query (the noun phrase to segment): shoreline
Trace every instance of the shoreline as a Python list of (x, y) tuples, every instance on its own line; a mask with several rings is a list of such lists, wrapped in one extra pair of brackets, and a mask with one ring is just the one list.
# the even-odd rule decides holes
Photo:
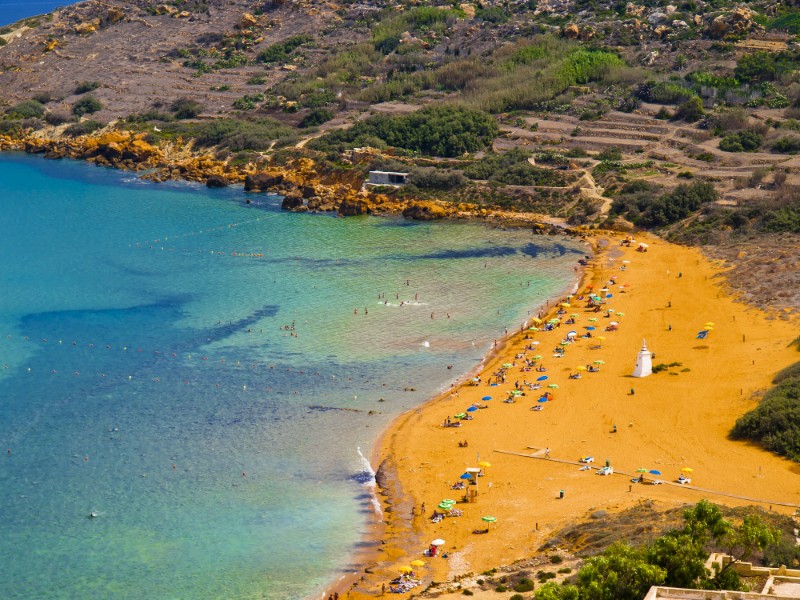
[[(429, 505), (435, 505), (435, 496), (431, 495), (429, 483), (420, 483), (419, 467), (411, 468), (398, 464), (397, 456), (408, 457), (409, 447), (418, 447), (420, 455), (448, 454), (448, 462), (456, 451), (445, 448), (431, 439), (436, 433), (436, 424), (439, 418), (435, 413), (442, 412), (442, 404), (451, 404), (458, 391), (462, 391), (466, 397), (470, 386), (465, 386), (466, 380), (453, 386), (453, 390), (447, 390), (419, 406), (407, 411), (395, 418), (389, 426), (381, 435), (371, 457), (372, 464), (378, 466), (378, 493), (384, 507), (384, 518), (379, 522), (368, 525), (365, 545), (370, 550), (359, 553), (355, 560), (360, 560), (363, 568), (340, 580), (330, 590), (337, 591), (345, 597), (354, 599), (367, 598), (380, 594), (380, 582), (385, 581), (394, 568), (413, 558), (427, 546), (422, 536), (430, 536), (435, 529), (429, 524), (427, 519), (422, 520), (419, 516), (409, 517), (411, 506), (417, 507), (421, 502), (428, 501)], [(725, 310), (731, 312), (732, 321), (736, 323), (736, 316), (743, 313), (745, 318), (759, 322), (758, 328), (767, 323), (772, 327), (780, 330), (782, 337), (792, 331), (793, 323), (769, 322), (768, 314), (759, 308), (741, 304), (736, 305), (734, 295), (724, 289), (724, 277), (716, 277), (724, 271), (702, 255), (697, 250), (673, 245), (657, 238), (649, 238), (648, 241), (656, 252), (664, 249), (679, 255), (684, 262), (687, 257), (696, 260), (697, 267), (704, 271), (704, 293), (711, 291), (716, 293), (715, 301), (724, 301), (726, 305)], [(697, 492), (692, 488), (685, 488), (674, 486), (637, 486), (637, 491), (642, 490), (654, 493), (636, 493), (625, 499), (626, 494), (614, 496), (615, 509), (629, 505), (632, 500), (650, 497), (669, 502), (688, 503), (707, 496), (713, 501), (718, 501), (723, 504), (738, 505), (749, 503), (722, 496), (715, 496), (713, 491), (716, 487), (720, 493), (725, 493), (722, 483), (728, 483), (723, 477), (713, 485), (698, 484)], [(422, 570), (425, 582), (435, 581), (440, 583), (449, 580), (459, 572), (478, 571), (482, 568), (496, 567), (510, 562), (490, 551), (484, 551), (477, 553), (482, 557), (479, 564), (470, 563), (469, 557), (458, 556), (460, 567), (453, 568), (453, 555), (450, 561), (432, 560), (430, 567)], [(608, 233), (602, 238), (594, 238), (593, 257), (588, 266), (582, 271), (578, 286), (581, 290), (592, 282), (603, 282), (608, 274), (612, 265), (624, 252), (617, 253), (613, 245), (615, 238), (613, 233)], [(761, 462), (771, 470), (780, 470), (779, 476), (786, 478), (796, 477), (796, 465), (787, 460), (776, 457), (765, 451), (743, 443), (725, 442), (723, 443), (749, 447), (744, 448), (746, 454), (754, 456), (759, 463), (757, 476), (761, 477)], [(537, 521), (530, 535), (517, 535), (517, 537), (533, 537), (538, 542), (530, 548), (535, 548), (552, 532), (557, 531), (560, 525), (585, 516), (585, 510), (559, 507), (549, 511), (557, 522), (549, 523), (541, 530)], [(524, 335), (515, 332), (504, 339), (502, 346), (485, 357), (478, 370), (487, 373), (505, 357), (513, 356), (514, 346)], [(782, 367), (800, 359), (800, 354), (782, 347), (780, 341), (790, 342), (796, 335), (778, 340), (768, 338), (776, 347), (781, 345), (780, 357), (768, 357), (774, 367)], [(783, 498), (792, 494), (777, 492), (792, 488), (773, 484), (767, 487), (760, 484), (758, 492), (750, 495), (762, 498)], [(494, 447), (488, 454), (496, 456), (495, 460), (505, 460), (500, 453), (514, 454), (511, 447), (503, 448)], [(539, 462), (548, 467), (560, 461), (535, 460), (537, 461), (522, 461), (537, 463), (536, 467), (526, 465), (521, 468), (541, 471)], [(486, 541), (489, 537), (480, 536), (467, 540), (467, 546), (475, 545)], [(468, 428), (460, 428), (458, 435), (464, 437), (464, 432), (476, 427), (478, 422), (467, 423)], [(490, 403), (492, 411), (479, 411), (486, 414), (505, 409), (494, 403)], [(452, 555), (468, 554), (468, 549), (462, 549), (460, 542)], [(789, 507), (800, 506), (800, 494), (797, 498), (791, 497), (792, 502), (787, 502)], [(591, 484), (605, 483), (606, 478), (593, 478), (585, 483)], [(458, 494), (460, 492), (447, 492), (445, 487), (433, 494), (446, 495)], [(750, 373), (734, 378), (740, 383), (750, 377)], [(444, 519), (460, 527), (460, 523), (465, 517), (459, 519)], [(578, 457), (569, 455), (563, 457), (559, 454), (559, 458), (567, 458), (566, 464)], [(607, 239), (610, 243), (604, 248), (600, 248), (601, 239)], [(420, 439), (430, 440), (430, 447), (419, 444)], [(734, 417), (749, 411), (749, 406), (740, 410)], [(760, 378), (767, 382), (771, 378), (772, 372)], [(566, 481), (575, 475), (570, 474), (557, 479)], [(643, 381), (642, 385), (651, 383), (647, 378), (633, 381)], [(515, 558), (522, 558), (531, 555), (523, 553)], [(590, 498), (587, 507), (596, 505)], [(407, 440), (409, 436), (415, 438), (417, 443)], [(459, 400), (461, 405), (470, 400), (468, 395), (467, 400)], [(465, 511), (472, 508), (470, 504), (465, 504)], [(766, 371), (776, 371), (780, 369), (771, 367)], [(664, 375), (656, 375), (649, 378), (653, 380)], [(558, 483), (555, 487), (562, 485), (567, 488), (567, 483)], [(424, 457), (418, 456), (414, 461), (419, 462)], [(752, 404), (754, 400), (751, 396), (746, 399)], [(418, 588), (414, 590), (418, 595), (423, 588)], [(451, 479), (458, 475), (456, 470), (450, 477)], [(408, 471), (415, 471), (417, 475), (411, 476)], [(757, 385), (753, 392), (764, 387)], [(643, 253), (642, 258), (646, 260), (649, 256)], [(495, 473), (486, 473), (494, 479)], [(683, 277), (684, 272), (679, 272), (678, 277)], [(626, 380), (621, 386), (630, 385)], [(470, 446), (476, 445), (471, 438)], [(496, 481), (496, 490), (501, 482)], [(740, 395), (744, 397), (744, 386)], [(518, 456), (529, 456), (520, 452)], [(553, 404), (557, 409), (562, 405)], [(491, 548), (491, 544), (481, 544)], [(514, 550), (514, 554), (518, 554), (520, 550)], [(536, 338), (544, 337), (537, 333)], [(644, 302), (639, 300), (640, 308)], [(743, 448), (738, 448), (740, 455)], [(433, 478), (426, 475), (426, 480)], [(505, 530), (509, 536), (514, 535)], [(668, 331), (672, 331), (671, 323)], [(481, 420), (485, 416), (480, 414)], [(560, 390), (556, 393), (561, 396)]]
[[(365, 532), (359, 543), (360, 548), (351, 554), (353, 564), (360, 564), (360, 569), (340, 576), (328, 586), (319, 596), (323, 600), (335, 592), (346, 598), (351, 597), (350, 590), (361, 581), (365, 580), (364, 575), (371, 575), (372, 567), (380, 564), (386, 533), (391, 529), (391, 521), (398, 518), (393, 515), (395, 504), (392, 499), (403, 497), (403, 484), (389, 474), (382, 473), (386, 440), (409, 416), (417, 413), (445, 398), (449, 397), (473, 377), (482, 373), (491, 365), (499, 361), (510, 343), (525, 332), (521, 331), (511, 332), (499, 340), (497, 346), (490, 349), (476, 367), (456, 379), (449, 388), (441, 391), (421, 404), (405, 411), (395, 417), (376, 439), (370, 457), (370, 464), (376, 473), (375, 485), (372, 490), (372, 499), (380, 503), (382, 513), (378, 515), (373, 509), (372, 500), (365, 500), (363, 505), (370, 508), (370, 517), (364, 526)], [(532, 310), (531, 314), (538, 313), (545, 317), (557, 307), (559, 298), (577, 292), (592, 275), (591, 262), (586, 266), (578, 265), (576, 273), (565, 288)], [(606, 249), (599, 249), (596, 238), (590, 237), (584, 240), (586, 251), (592, 255), (592, 262)], [(525, 322), (526, 328), (531, 316)]]

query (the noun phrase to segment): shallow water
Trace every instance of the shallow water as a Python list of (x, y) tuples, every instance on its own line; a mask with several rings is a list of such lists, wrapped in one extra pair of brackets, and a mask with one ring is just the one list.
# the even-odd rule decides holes
[(394, 415), (428, 398), (474, 368), (505, 328), (518, 328), (535, 306), (568, 288), (581, 246), (476, 224), (414, 223), (393, 219), (281, 213), (278, 198), (260, 195), (249, 206), (241, 189), (212, 190), (188, 184), (148, 185), (127, 174), (74, 162), (4, 154), (0, 158), (0, 442), (7, 451), (0, 461), (0, 510), (3, 514), (1, 598), (103, 597), (162, 598), (301, 598), (318, 593), (346, 567), (371, 509), (367, 485), (358, 476), (378, 434)]

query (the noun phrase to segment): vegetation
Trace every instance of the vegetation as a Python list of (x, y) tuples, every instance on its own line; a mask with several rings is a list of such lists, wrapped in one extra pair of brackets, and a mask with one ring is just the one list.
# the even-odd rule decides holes
[(10, 108), (6, 114), (13, 119), (40, 118), (44, 115), (45, 110), (43, 104), (35, 100), (25, 100)]
[(535, 167), (529, 163), (530, 153), (516, 148), (502, 154), (491, 153), (466, 168), (463, 173), (470, 179), (485, 180), (512, 185), (543, 185), (552, 186), (563, 185), (563, 177), (559, 176), (557, 171)]
[(74, 90), (74, 94), (79, 95), (96, 90), (101, 86), (100, 82), (94, 81), (85, 81), (79, 83)]
[(751, 131), (741, 131), (736, 133), (725, 136), (720, 142), (719, 146), (721, 150), (728, 152), (754, 152), (758, 150), (763, 142), (763, 136)]
[(625, 185), (620, 192), (612, 205), (611, 214), (616, 215), (623, 215), (637, 225), (645, 228), (666, 226), (685, 218), (705, 204), (715, 201), (718, 194), (711, 183), (696, 181), (689, 184), (680, 184), (673, 191), (656, 196), (658, 188), (652, 184), (639, 180)]
[[(565, 585), (546, 583), (536, 592), (535, 600), (640, 600), (652, 585), (706, 589), (741, 590), (743, 586), (733, 566), (736, 562), (749, 559), (754, 553), (776, 545), (781, 541), (781, 532), (754, 513), (748, 514), (737, 525), (725, 518), (719, 507), (703, 499), (695, 507), (685, 510), (683, 527), (671, 530), (643, 547), (635, 547), (623, 542), (616, 542), (600, 554), (587, 560), (578, 573), (576, 581)], [(711, 572), (704, 567), (712, 549), (724, 550), (735, 559), (723, 567)]]
[(257, 55), (257, 61), (269, 64), (287, 61), (297, 48), (312, 42), (314, 39), (306, 35), (293, 36), (282, 42), (270, 46)]
[(409, 150), (432, 156), (452, 157), (486, 148), (496, 136), (498, 129), (496, 122), (489, 115), (482, 112), (456, 107), (431, 107), (405, 115), (392, 116), (378, 115), (357, 123), (348, 130), (338, 130), (312, 141), (308, 146), (321, 150), (341, 150), (360, 146), (395, 147)]
[[(756, 408), (738, 419), (731, 433), (732, 439), (745, 439), (761, 443), (766, 449), (800, 463), (800, 361), (778, 374), (774, 380), (775, 387), (770, 389)], [(800, 215), (795, 217), (800, 219)]]
[(101, 102), (93, 96), (85, 96), (73, 104), (72, 112), (75, 116), (80, 117), (86, 114), (94, 113), (100, 111), (103, 107)]
[(177, 99), (171, 104), (170, 108), (174, 113), (174, 117), (177, 119), (191, 119), (197, 117), (202, 112), (203, 107), (199, 102), (187, 97), (182, 97)]
[(71, 125), (64, 130), (64, 135), (71, 137), (76, 137), (92, 133), (104, 127), (102, 123), (92, 120), (87, 120), (82, 122), (76, 123)]

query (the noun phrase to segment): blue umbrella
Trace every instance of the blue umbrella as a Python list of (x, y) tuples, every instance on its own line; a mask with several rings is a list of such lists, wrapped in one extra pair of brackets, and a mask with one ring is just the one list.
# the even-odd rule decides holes
[(497, 387), (498, 385), (497, 383), (493, 383), (489, 385), (492, 387)]
[(467, 479), (471, 479), (471, 474), (469, 473), (463, 473), (460, 477), (460, 479), (464, 480)]
[(539, 377), (538, 377), (536, 381), (543, 381), (548, 379), (548, 376), (544, 375), (543, 375)]
[(593, 326), (588, 326), (584, 328), (589, 331), (593, 331), (597, 328)]
[(650, 470), (649, 473), (655, 475), (659, 475), (663, 474), (659, 471), (654, 469), (655, 470)]
[(612, 298), (613, 296), (613, 294), (609, 293), (610, 294), (606, 294), (606, 298)]
[(544, 403), (548, 401), (548, 398), (545, 396), (541, 396), (538, 400), (539, 403)]
[(486, 401), (488, 400), (491, 400), (492, 398), (493, 397), (486, 395), (488, 396), (485, 396), (481, 399)]
[(479, 409), (477, 408), (479, 407), (472, 405), (474, 406), (470, 406), (467, 410), (467, 412), (473, 412)]

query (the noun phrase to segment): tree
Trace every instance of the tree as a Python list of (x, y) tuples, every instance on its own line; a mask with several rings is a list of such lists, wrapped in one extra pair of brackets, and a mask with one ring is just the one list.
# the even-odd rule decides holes
[(667, 573), (663, 568), (649, 563), (646, 553), (621, 542), (616, 542), (600, 555), (589, 559), (578, 575), (581, 600), (641, 600), (652, 585), (660, 585), (665, 581)]

